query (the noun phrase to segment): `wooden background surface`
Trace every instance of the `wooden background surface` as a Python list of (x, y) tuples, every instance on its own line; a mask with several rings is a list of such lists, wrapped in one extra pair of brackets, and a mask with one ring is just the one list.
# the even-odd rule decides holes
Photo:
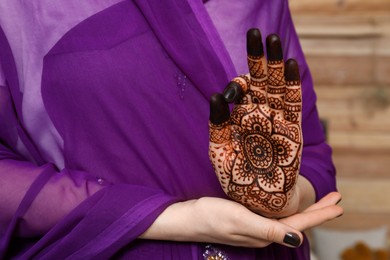
[(390, 228), (390, 0), (289, 0), (295, 24), (314, 79), (320, 117), (326, 121), (329, 142), (333, 148), (339, 189), (343, 195), (342, 204), (346, 213), (340, 218), (323, 226), (341, 229), (360, 229), (386, 225)]

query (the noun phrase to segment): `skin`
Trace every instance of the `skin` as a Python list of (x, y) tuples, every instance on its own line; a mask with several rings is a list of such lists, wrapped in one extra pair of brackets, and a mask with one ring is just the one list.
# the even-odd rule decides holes
[[(293, 174), (293, 184), (288, 190), (284, 190), (286, 197), (286, 204), (278, 210), (269, 210), (268, 206), (260, 205), (253, 207), (241, 199), (236, 201), (219, 198), (205, 197), (198, 199), (181, 202), (170, 205), (140, 237), (142, 239), (154, 239), (159, 240), (216, 243), (236, 246), (260, 248), (267, 246), (274, 242), (291, 247), (298, 247), (303, 240), (302, 231), (316, 226), (342, 215), (344, 210), (336, 204), (341, 200), (341, 195), (336, 192), (330, 193), (315, 204), (315, 191), (310, 182), (298, 174), (298, 166)], [(230, 115), (228, 103), (234, 102), (246, 111), (254, 111), (246, 108), (253, 105), (253, 96), (260, 97), (263, 93), (266, 99), (255, 104), (256, 109), (265, 109), (269, 112), (277, 112), (280, 120), (285, 124), (296, 127), (300, 130), (300, 111), (296, 112), (294, 119), (287, 119), (285, 115), (291, 112), (277, 107), (269, 107), (270, 102), (267, 98), (267, 92), (253, 93), (249, 91), (251, 83), (244, 77), (233, 80), (228, 86), (223, 94), (217, 94), (212, 97), (210, 106), (211, 110), (210, 117), (212, 142), (211, 149), (216, 149), (213, 146), (215, 139), (220, 139), (220, 143), (227, 144), (221, 160), (226, 160), (227, 164), (235, 164), (231, 156), (238, 151), (231, 148), (236, 140), (228, 139), (232, 137), (231, 120), (235, 112)], [(292, 87), (296, 89), (300, 89), (300, 84), (294, 84), (300, 80), (296, 62), (292, 61), (285, 64), (284, 82), (289, 81), (293, 82)], [(249, 35), (248, 40), (248, 54), (260, 57), (264, 64), (265, 59), (260, 48), (258, 35)], [(279, 46), (278, 37), (267, 41), (270, 48), (268, 55), (272, 59), (280, 61), (282, 55)], [(229, 183), (233, 175), (232, 171), (216, 172), (224, 191), (229, 193)], [(300, 160), (301, 146), (298, 146), (295, 152), (291, 153), (296, 160)], [(298, 105), (299, 97), (292, 102), (287, 100), (284, 104)], [(216, 131), (212, 127), (224, 129), (227, 137), (219, 138), (225, 133)], [(303, 144), (300, 131), (298, 143)], [(291, 241), (285, 239), (290, 236), (296, 237)], [(281, 94), (277, 94), (275, 98), (282, 100)], [(238, 123), (242, 123), (243, 116), (239, 117)], [(225, 175), (228, 181), (220, 177)], [(247, 200), (256, 201), (252, 197)], [(251, 32), (260, 35), (258, 31)], [(284, 62), (278, 62), (279, 66)], [(219, 166), (214, 164), (215, 169)], [(230, 153), (230, 157), (225, 154)]]
[(285, 218), (277, 219), (266, 218), (254, 213), (239, 203), (226, 199), (206, 197), (198, 199), (173, 204), (166, 209), (155, 221), (146, 232), (139, 237), (142, 239), (151, 239), (175, 241), (187, 241), (226, 244), (234, 246), (251, 247), (259, 248), (268, 246), (273, 242), (292, 247), (292, 245), (285, 243), (284, 239), (287, 233), (296, 234), (299, 238), (298, 245), (304, 240), (301, 231), (321, 224), (343, 214), (343, 210), (340, 206), (336, 205), (341, 198), (340, 193), (334, 192), (329, 194), (319, 201), (300, 213), (297, 213)]
[[(210, 106), (210, 139), (209, 156), (222, 188), (229, 197), (255, 212), (268, 217), (280, 217), (287, 216), (296, 212), (299, 205), (300, 195), (296, 189), (299, 173), (303, 143), (301, 124), (302, 103), (300, 75), (297, 62), (291, 59), (284, 63), (280, 39), (277, 35), (269, 35), (266, 40), (268, 62), (265, 58), (260, 31), (256, 29), (250, 29), (247, 34), (247, 55), (249, 74), (235, 78), (227, 86), (223, 94), (216, 94), (211, 97)], [(234, 102), (234, 107), (231, 114), (229, 110), (228, 102)]]

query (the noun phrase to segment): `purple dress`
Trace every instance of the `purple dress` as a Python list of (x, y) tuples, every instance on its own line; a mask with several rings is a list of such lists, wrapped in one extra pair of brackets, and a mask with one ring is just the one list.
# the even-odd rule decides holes
[[(208, 196), (225, 197), (208, 158), (208, 128), (209, 98), (213, 93), (222, 91), (231, 78), (247, 72), (245, 42), (246, 31), (252, 27), (259, 27), (264, 37), (273, 32), (281, 36), (285, 58), (295, 58), (299, 62), (303, 88), (303, 128), (304, 144), (301, 172), (313, 185), (318, 199), (335, 189), (335, 172), (331, 159), (331, 150), (325, 142), (315, 106), (316, 99), (310, 74), (295, 32), (286, 0), (207, 1), (193, 0), (148, 0), (26, 1), (2, 0), (0, 4), (0, 239), (0, 258), (68, 259), (105, 259), (109, 258), (144, 259), (202, 259), (207, 244), (141, 240), (137, 239), (166, 207), (175, 202)], [(274, 244), (262, 249), (238, 248), (212, 244), (208, 251), (220, 251), (231, 259), (307, 259), (309, 254), (307, 240), (299, 249), (292, 249)]]

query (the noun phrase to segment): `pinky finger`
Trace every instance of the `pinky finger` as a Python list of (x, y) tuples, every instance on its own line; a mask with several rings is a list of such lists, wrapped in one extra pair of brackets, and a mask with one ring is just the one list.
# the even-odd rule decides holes
[(285, 71), (286, 89), (285, 100), (284, 117), (286, 121), (297, 123), (301, 123), (302, 103), (302, 99), (301, 84), (299, 70), (297, 62), (293, 59), (289, 59), (285, 65)]

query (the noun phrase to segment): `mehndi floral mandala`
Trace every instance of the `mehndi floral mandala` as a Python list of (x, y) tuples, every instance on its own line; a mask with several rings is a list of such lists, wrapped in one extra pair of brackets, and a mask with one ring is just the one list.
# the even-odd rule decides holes
[[(285, 66), (281, 53), (280, 40), (275, 34), (267, 38), (268, 63), (262, 52), (262, 45), (259, 52), (254, 55), (248, 51), (248, 59), (249, 75), (241, 76), (232, 80), (229, 87), (238, 85), (246, 95), (235, 100), (235, 104), (230, 116), (220, 120), (210, 120), (210, 142), (209, 155), (217, 176), (224, 191), (228, 196), (256, 212), (270, 214), (283, 211), (287, 206), (292, 195), (299, 172), (302, 148), (301, 119), (302, 104), (301, 89), (297, 64), (294, 60), (289, 60)], [(212, 102), (226, 105), (225, 101)], [(226, 111), (226, 108), (219, 111)]]

